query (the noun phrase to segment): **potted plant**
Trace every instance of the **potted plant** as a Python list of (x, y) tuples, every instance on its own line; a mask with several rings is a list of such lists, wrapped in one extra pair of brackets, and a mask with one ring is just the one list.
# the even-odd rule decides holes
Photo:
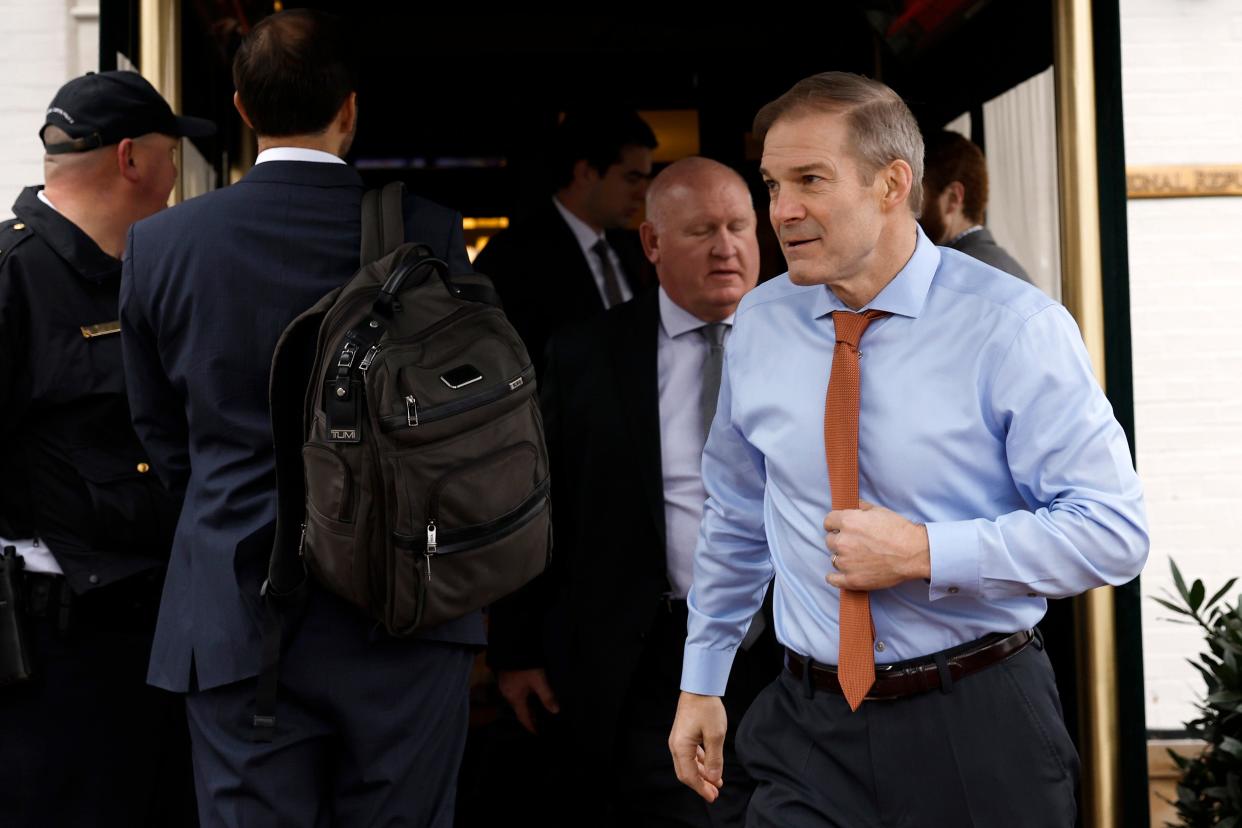
[(1197, 580), (1188, 588), (1176, 564), (1170, 561), (1176, 592), (1153, 600), (1182, 617), (1171, 619), (1179, 623), (1198, 625), (1203, 631), (1207, 648), (1190, 662), (1205, 679), (1207, 695), (1197, 706), (1200, 716), (1185, 724), (1191, 735), (1202, 740), (1206, 746), (1199, 756), (1189, 757), (1168, 751), (1181, 772), (1175, 805), (1180, 825), (1190, 828), (1242, 828), (1242, 601), (1231, 604), (1222, 600), (1238, 579), (1232, 577), (1208, 599), (1203, 581)]

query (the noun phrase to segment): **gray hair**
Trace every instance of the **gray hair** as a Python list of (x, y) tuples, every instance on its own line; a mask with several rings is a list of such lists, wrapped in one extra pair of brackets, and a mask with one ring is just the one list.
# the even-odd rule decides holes
[(801, 80), (788, 91), (759, 110), (754, 120), (753, 133), (761, 143), (768, 131), (777, 121), (790, 116), (813, 113), (844, 113), (852, 139), (852, 147), (863, 174), (871, 177), (894, 160), (904, 160), (912, 168), (913, 180), (908, 202), (913, 213), (920, 212), (923, 197), (924, 143), (917, 121), (901, 97), (885, 84), (857, 74), (842, 72), (824, 72)]

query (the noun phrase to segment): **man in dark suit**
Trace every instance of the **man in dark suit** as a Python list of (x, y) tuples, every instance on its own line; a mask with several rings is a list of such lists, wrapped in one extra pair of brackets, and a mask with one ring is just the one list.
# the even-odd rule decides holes
[(930, 239), (936, 244), (951, 247), (1025, 281), (1031, 281), (1026, 271), (1005, 249), (998, 245), (991, 233), (983, 224), (988, 200), (988, 181), (986, 161), (979, 147), (961, 135), (950, 131), (943, 131), (928, 138), (926, 144), (923, 205), (919, 222)]
[(548, 339), (561, 326), (599, 314), (641, 292), (653, 280), (636, 233), (627, 229), (642, 207), (656, 141), (650, 127), (634, 112), (580, 111), (569, 113), (557, 129), (552, 146), (552, 196), (517, 218), (511, 227), (498, 233), (476, 257), (475, 268), (493, 279), (509, 318), (539, 365)]
[[(745, 181), (728, 167), (700, 157), (673, 163), (655, 179), (648, 194), (648, 219), (641, 228), (643, 245), (659, 276), (660, 288), (553, 337), (542, 381), (544, 413), (556, 493), (556, 557), (545, 581), (518, 596), (523, 612), (493, 615), (490, 659), (500, 673), (501, 690), (528, 729), (559, 719), (570, 774), (586, 771), (605, 800), (580, 801), (576, 818), (584, 824), (708, 826), (741, 825), (751, 787), (743, 772), (733, 775), (720, 801), (709, 807), (671, 777), (667, 738), (675, 712), (687, 618), (685, 600), (692, 576), (692, 559), (705, 497), (699, 475), (701, 452), (716, 400), (724, 344), (738, 300), (756, 283), (759, 263), (754, 211)], [(781, 668), (774, 644), (761, 619), (755, 623), (726, 698), (739, 719), (752, 698)]]
[[(234, 62), (235, 104), (259, 137), (258, 162), (240, 183), (186, 202), (132, 229), (127, 247), (121, 296), (123, 341), (135, 427), (169, 487), (185, 492), (152, 654), (149, 681), (186, 696), (201, 817), (204, 825), (451, 825), (456, 774), (467, 727), (467, 685), (473, 647), (482, 643), (481, 617), (471, 615), (412, 640), (389, 640), (361, 613), (313, 584), (303, 616), (281, 661), (276, 733), (271, 742), (257, 742), (251, 725), (260, 661), (261, 587), (272, 546), (276, 499), (267, 377), (276, 340), (290, 321), (357, 270), (360, 252), (362, 182), (343, 161), (357, 124), (354, 76), (339, 22), (319, 12), (296, 10), (267, 17), (245, 37)], [(467, 268), (459, 215), (422, 199), (405, 202), (406, 238), (427, 243), (455, 268)]]

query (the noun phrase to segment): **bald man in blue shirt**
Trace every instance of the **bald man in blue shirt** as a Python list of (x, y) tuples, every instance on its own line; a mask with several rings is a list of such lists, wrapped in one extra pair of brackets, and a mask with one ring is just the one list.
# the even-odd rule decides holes
[[(1049, 599), (1133, 579), (1146, 561), (1148, 541), (1141, 490), (1123, 432), (1093, 375), (1077, 326), (1065, 310), (1034, 288), (965, 255), (933, 245), (915, 224), (924, 149), (917, 125), (902, 99), (882, 84), (852, 74), (828, 73), (808, 78), (759, 112), (754, 133), (765, 140), (761, 171), (770, 193), (770, 214), (790, 270), (748, 294), (737, 311), (702, 471), (708, 498), (695, 557), (680, 704), (669, 742), (679, 778), (711, 803), (724, 783), (720, 744), (726, 721), (721, 696), (737, 645), (773, 577), (776, 633), (787, 652), (787, 669), (751, 706), (737, 733), (737, 754), (758, 785), (747, 816), (749, 826), (1073, 826), (1079, 761), (1062, 719), (1051, 668), (1037, 632)], [(824, 409), (841, 324), (875, 311), (854, 351), (859, 374), (857, 458), (858, 508), (834, 508), (824, 441), (843, 425)], [(866, 594), (870, 607), (866, 696), (853, 707), (843, 694), (841, 590)]]

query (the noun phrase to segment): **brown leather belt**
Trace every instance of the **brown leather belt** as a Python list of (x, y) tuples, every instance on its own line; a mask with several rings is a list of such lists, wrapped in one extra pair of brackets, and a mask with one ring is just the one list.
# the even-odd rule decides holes
[[(922, 693), (943, 687), (941, 669), (947, 671), (951, 683), (1011, 657), (1019, 652), (1034, 640), (1035, 634), (1031, 629), (1009, 634), (994, 634), (939, 653), (915, 659), (876, 666), (876, 681), (866, 698), (870, 700), (889, 700)], [(812, 664), (810, 669), (811, 681), (817, 689), (838, 694), (842, 693), (835, 668), (826, 665)], [(786, 668), (797, 679), (804, 678), (806, 657), (786, 648)]]

